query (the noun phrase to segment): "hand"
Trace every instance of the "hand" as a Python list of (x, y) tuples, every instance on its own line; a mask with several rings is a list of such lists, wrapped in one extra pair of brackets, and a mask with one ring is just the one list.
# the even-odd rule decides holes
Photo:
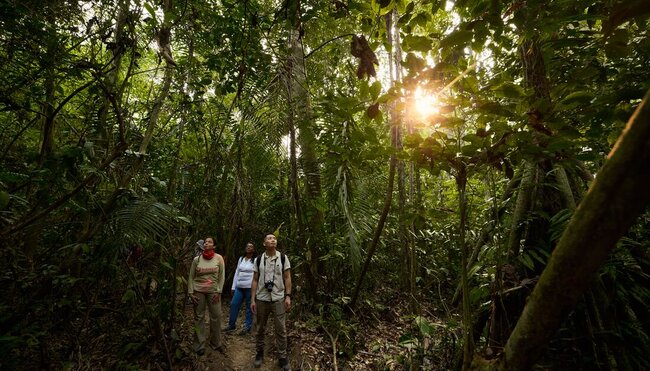
[(235, 290), (231, 290), (231, 295), (233, 295), (234, 297)]
[(212, 303), (215, 304), (213, 303), (218, 303), (220, 302), (221, 294), (222, 293), (215, 293), (212, 298)]
[(193, 294), (190, 294), (190, 298), (193, 303), (194, 304), (198, 304), (199, 300), (199, 297)]
[(290, 311), (291, 303), (291, 298), (288, 296), (286, 296), (284, 301), (285, 311)]
[(251, 302), (250, 308), (251, 308), (252, 313), (256, 314), (256, 304), (254, 298)]

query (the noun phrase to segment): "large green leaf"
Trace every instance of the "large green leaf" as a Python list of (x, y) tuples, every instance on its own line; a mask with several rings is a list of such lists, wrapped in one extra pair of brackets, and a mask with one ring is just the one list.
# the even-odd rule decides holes
[(428, 38), (423, 36), (419, 36), (407, 35), (403, 41), (405, 50), (411, 50), (423, 52), (429, 52), (432, 47), (432, 41)]
[(508, 82), (504, 82), (499, 85), (493, 87), (490, 89), (497, 94), (503, 97), (508, 98), (521, 98), (525, 96), (525, 91), (521, 86)]
[(440, 47), (443, 49), (448, 49), (463, 46), (467, 44), (471, 41), (473, 35), (472, 31), (464, 30), (463, 29), (454, 31), (448, 35), (440, 41)]
[(595, 96), (593, 92), (587, 91), (577, 91), (568, 95), (563, 99), (560, 102), (556, 110), (562, 110), (571, 109), (581, 105), (588, 104), (593, 100)]

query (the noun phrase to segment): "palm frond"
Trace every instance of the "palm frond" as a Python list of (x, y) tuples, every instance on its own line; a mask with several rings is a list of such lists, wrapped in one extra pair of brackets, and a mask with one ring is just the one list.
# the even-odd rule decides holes
[(178, 214), (178, 211), (166, 204), (164, 204), (152, 199), (139, 199), (133, 201), (114, 213), (111, 224), (115, 234), (123, 236), (129, 240), (136, 241), (142, 239), (152, 239), (159, 238), (167, 234), (170, 229), (181, 223), (189, 222), (188, 219)]

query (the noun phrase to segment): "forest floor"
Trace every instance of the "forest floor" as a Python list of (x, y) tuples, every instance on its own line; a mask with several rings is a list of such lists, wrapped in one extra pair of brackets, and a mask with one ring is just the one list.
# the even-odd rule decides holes
[[(294, 305), (287, 320), (289, 362), (292, 370), (335, 370), (332, 341), (325, 331), (326, 326), (334, 337), (338, 328), (336, 360), (340, 371), (380, 370), (385, 371), (410, 369), (416, 357), (420, 360), (412, 370), (449, 370), (458, 356), (459, 331), (447, 329), (448, 325), (439, 320), (444, 314), (432, 303), (420, 303), (426, 323), (421, 323), (408, 313), (408, 300), (402, 295), (390, 295), (386, 292), (376, 294), (382, 299), (381, 304), (366, 302), (353, 319), (344, 319), (327, 323), (323, 322), (323, 314), (309, 311), (306, 306)], [(50, 341), (50, 367), (36, 354), (27, 355), (32, 362), (21, 369), (139, 369), (158, 370), (169, 369), (185, 371), (203, 370), (230, 371), (258, 370), (262, 371), (279, 370), (275, 349), (272, 321), (267, 326), (264, 363), (260, 369), (254, 369), (255, 342), (253, 333), (240, 335), (238, 331), (223, 335), (224, 353), (206, 347), (205, 355), (199, 356), (193, 350), (193, 307), (188, 303), (183, 305), (175, 320), (177, 325), (164, 345), (170, 352), (165, 355), (165, 349), (150, 336), (151, 327), (145, 325), (148, 318), (136, 313), (132, 319), (117, 311), (108, 311), (81, 332), (69, 330)], [(225, 327), (229, 310), (229, 299), (225, 298), (222, 308), (222, 328)], [(80, 318), (68, 325), (69, 329), (85, 328)], [(238, 320), (238, 329), (242, 328), (244, 313), (243, 309)], [(431, 333), (427, 336), (419, 335), (423, 328)], [(76, 347), (72, 353), (70, 343), (76, 339)], [(58, 355), (67, 355), (67, 360), (53, 358)], [(451, 321), (459, 322), (458, 315), (452, 315)]]
[[(194, 370), (246, 371), (251, 370), (270, 371), (279, 369), (274, 343), (273, 326), (271, 320), (266, 327), (265, 354), (264, 362), (261, 368), (254, 368), (255, 348), (255, 340), (254, 333), (240, 334), (243, 323), (244, 314), (243, 309), (238, 319), (237, 328), (234, 332), (226, 334), (222, 331), (222, 339), (225, 351), (221, 353), (206, 346), (206, 351), (203, 356), (193, 355), (194, 358), (190, 368)], [(289, 358), (292, 366), (292, 370), (301, 370), (300, 350), (290, 346), (290, 354)], [(193, 325), (193, 309), (191, 305), (186, 305), (183, 327), (191, 329)], [(229, 303), (227, 299), (222, 305), (222, 329), (226, 326), (229, 312)], [(290, 345), (295, 337), (290, 331), (288, 341)], [(209, 331), (208, 319), (206, 314), (206, 330)], [(189, 345), (190, 349), (192, 339), (188, 336)]]
[[(400, 345), (400, 337), (412, 327), (412, 320), (407, 319), (403, 312), (406, 308), (406, 303), (400, 302), (388, 307), (364, 325), (340, 333), (337, 344), (338, 349), (337, 362), (340, 370), (358, 371), (363, 370), (394, 370), (403, 368), (398, 360), (408, 358), (408, 349)], [(242, 310), (238, 319), (237, 330), (229, 334), (222, 334), (225, 350), (223, 354), (207, 347), (205, 355), (199, 356), (190, 351), (192, 360), (179, 368), (189, 370), (203, 370), (236, 371), (258, 370), (262, 371), (279, 370), (274, 342), (273, 325), (270, 320), (267, 326), (265, 340), (265, 359), (261, 368), (255, 369), (253, 365), (255, 354), (255, 340), (253, 332), (243, 335), (238, 332), (242, 328), (244, 314)], [(287, 321), (289, 359), (292, 370), (333, 370), (332, 344), (329, 337), (319, 328), (311, 323), (293, 319), (294, 315), (290, 315)], [(188, 333), (193, 325), (193, 310), (191, 305), (186, 305), (182, 327), (185, 334), (184, 347), (189, 352), (192, 340)], [(222, 329), (226, 325), (230, 302), (226, 299), (222, 306)]]

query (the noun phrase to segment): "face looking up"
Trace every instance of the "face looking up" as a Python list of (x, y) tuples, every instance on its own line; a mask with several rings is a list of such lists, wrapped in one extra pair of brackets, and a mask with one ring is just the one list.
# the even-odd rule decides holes
[(205, 251), (214, 250), (214, 242), (212, 238), (210, 237), (209, 237), (205, 239), (204, 245), (204, 249)]
[(270, 248), (275, 248), (277, 245), (277, 240), (274, 234), (267, 234), (265, 237), (264, 242), (264, 246)]

